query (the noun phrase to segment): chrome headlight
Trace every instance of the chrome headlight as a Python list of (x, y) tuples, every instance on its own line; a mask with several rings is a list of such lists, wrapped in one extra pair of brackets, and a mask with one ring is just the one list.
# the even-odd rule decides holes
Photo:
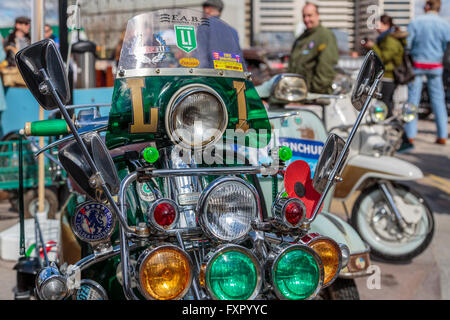
[(402, 111), (402, 118), (405, 123), (407, 123), (411, 122), (417, 117), (418, 109), (414, 104), (409, 103), (405, 103), (403, 106)]
[(298, 75), (285, 74), (281, 75), (279, 79), (275, 80), (274, 85), (273, 94), (276, 99), (285, 101), (290, 102), (297, 102), (305, 99), (308, 91), (306, 83), (304, 79)]
[(66, 278), (62, 276), (58, 269), (54, 266), (50, 266), (44, 268), (40, 270), (36, 278), (36, 288), (39, 298), (43, 300), (63, 300), (69, 294), (69, 290), (67, 284)]
[(184, 87), (174, 94), (167, 109), (165, 119), (167, 133), (173, 142), (189, 149), (194, 148), (203, 148), (218, 141), (222, 136), (228, 124), (228, 113), (224, 102), (217, 92), (208, 86), (196, 84)]
[(388, 108), (386, 104), (384, 102), (380, 101), (376, 101), (371, 105), (369, 115), (370, 113), (370, 119), (372, 123), (378, 123), (383, 121), (386, 120), (388, 112)]
[(258, 218), (259, 208), (259, 202), (257, 193), (255, 188), (241, 179), (232, 177), (220, 178), (211, 183), (204, 191), (199, 200), (197, 209), (198, 217), (198, 221), (204, 232), (211, 238), (217, 240), (231, 242), (238, 242), (244, 239), (251, 228), (251, 222)]

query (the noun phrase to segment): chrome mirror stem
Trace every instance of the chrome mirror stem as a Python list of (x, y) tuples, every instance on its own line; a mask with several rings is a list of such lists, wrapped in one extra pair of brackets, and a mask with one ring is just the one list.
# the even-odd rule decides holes
[(358, 116), (356, 121), (343, 148), (335, 165), (331, 173), (329, 174), (327, 183), (325, 189), (320, 198), (314, 210), (313, 214), (309, 220), (307, 226), (313, 221), (314, 221), (329, 191), (335, 182), (335, 178), (338, 170), (341, 166), (346, 154), (350, 147), (352, 141), (361, 123), (373, 97), (374, 96), (383, 73), (378, 75), (369, 91), (368, 96), (361, 111)]

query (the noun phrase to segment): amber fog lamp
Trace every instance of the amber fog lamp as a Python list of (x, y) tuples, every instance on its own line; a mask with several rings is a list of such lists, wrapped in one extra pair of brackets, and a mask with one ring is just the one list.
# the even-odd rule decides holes
[(150, 248), (142, 253), (138, 260), (138, 278), (139, 288), (141, 292), (147, 299), (154, 300), (177, 300), (183, 298), (191, 286), (192, 280), (192, 263), (187, 253), (181, 249), (172, 245), (166, 244), (156, 247)]
[(316, 234), (310, 234), (302, 238), (302, 241), (315, 251), (320, 257), (322, 261), (324, 268), (324, 282), (323, 287), (326, 287), (332, 284), (337, 277), (339, 273), (342, 266), (342, 255), (340, 247), (335, 241), (330, 238), (326, 237)]

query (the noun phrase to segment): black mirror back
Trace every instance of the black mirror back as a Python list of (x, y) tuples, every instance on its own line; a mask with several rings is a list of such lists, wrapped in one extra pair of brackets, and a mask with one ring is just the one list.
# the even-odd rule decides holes
[(18, 68), (27, 86), (30, 90), (35, 98), (44, 109), (48, 110), (52, 110), (58, 107), (56, 100), (49, 92), (44, 93), (40, 91), (40, 86), (44, 80), (44, 78), (40, 70), (44, 68), (57, 93), (63, 104), (66, 105), (70, 100), (70, 92), (69, 85), (62, 58), (53, 40), (49, 39), (44, 39), (29, 46), (19, 51), (15, 57)]
[(351, 101), (353, 105), (357, 111), (361, 111), (363, 107), (365, 101), (368, 96), (369, 91), (372, 86), (377, 78), (380, 80), (384, 73), (384, 66), (382, 62), (379, 58), (374, 51), (369, 51), (366, 56), (357, 78), (357, 81), (352, 92)]

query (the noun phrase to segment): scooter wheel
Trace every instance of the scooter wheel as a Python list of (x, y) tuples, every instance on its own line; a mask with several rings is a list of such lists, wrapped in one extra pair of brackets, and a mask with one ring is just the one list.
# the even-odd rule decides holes
[(325, 289), (328, 291), (330, 301), (331, 300), (360, 300), (358, 289), (354, 280), (352, 279), (347, 279), (339, 278), (329, 287)]
[(420, 194), (407, 186), (396, 183), (392, 183), (395, 191), (407, 204), (420, 206), (423, 214), (421, 218), (414, 228), (414, 234), (407, 234), (401, 232), (396, 223), (394, 213), (392, 213), (378, 185), (375, 185), (363, 191), (356, 200), (352, 210), (351, 222), (353, 226), (358, 232), (363, 240), (370, 246), (372, 257), (387, 261), (409, 261), (423, 252), (430, 244), (434, 234), (434, 218), (431, 210), (429, 206)]
[[(25, 219), (33, 218), (35, 213), (38, 209), (38, 189), (31, 189), (26, 191), (24, 195), (24, 213)], [(47, 212), (47, 219), (55, 219), (58, 208), (58, 198), (54, 191), (46, 188), (45, 191), (45, 196), (44, 207)]]

